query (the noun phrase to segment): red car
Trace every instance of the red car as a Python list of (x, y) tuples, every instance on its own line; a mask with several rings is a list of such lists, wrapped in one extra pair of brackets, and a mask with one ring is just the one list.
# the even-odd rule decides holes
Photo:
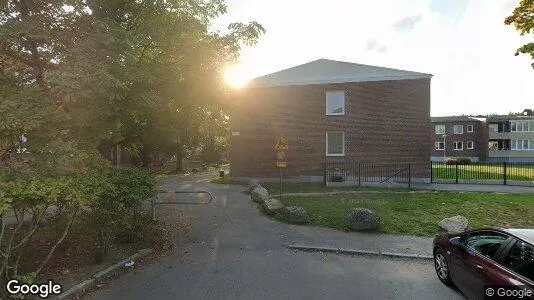
[[(448, 234), (435, 237), (433, 244), (433, 252), (435, 268), (438, 278), (447, 285), (455, 285), (468, 299), (484, 299), (487, 292), (489, 297), (493, 291), (495, 299), (506, 299), (497, 297), (498, 293), (510, 295), (522, 293), (521, 299), (534, 299), (534, 229), (514, 229), (485, 228), (481, 229), (471, 230), (458, 234)], [(500, 286), (505, 287), (499, 290), (495, 287), (492, 291), (486, 291), (485, 286)], [(516, 292), (507, 290), (516, 288)]]

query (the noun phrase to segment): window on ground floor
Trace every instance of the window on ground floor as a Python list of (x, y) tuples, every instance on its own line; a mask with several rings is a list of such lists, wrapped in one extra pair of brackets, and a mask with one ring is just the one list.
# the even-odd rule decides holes
[(511, 140), (511, 149), (514, 150), (534, 150), (534, 140), (530, 140), (522, 139), (520, 140)]
[(490, 141), (489, 144), (489, 150), (499, 150), (499, 142), (497, 141)]
[(463, 150), (463, 142), (459, 141), (461, 142), (454, 142), (453, 149), (456, 150)]
[(435, 150), (444, 150), (444, 146), (445, 146), (444, 142), (435, 142)]
[(467, 141), (467, 149), (474, 149), (474, 142), (472, 141)]
[(344, 156), (345, 154), (345, 141), (344, 132), (327, 132), (326, 135), (326, 155), (329, 156)]

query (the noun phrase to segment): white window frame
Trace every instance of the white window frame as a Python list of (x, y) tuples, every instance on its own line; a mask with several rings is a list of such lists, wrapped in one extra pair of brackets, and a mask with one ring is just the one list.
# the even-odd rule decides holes
[[(455, 141), (453, 144), (453, 149), (456, 151), (463, 151), (463, 142), (461, 141)], [(462, 147), (457, 147), (457, 145), (459, 145)]]
[(445, 143), (443, 142), (435, 142), (435, 150), (438, 151), (444, 151), (445, 149), (444, 150), (445, 146)]
[(466, 131), (469, 133), (473, 133), (474, 131), (474, 125), (467, 125), (467, 127)]
[[(330, 91), (326, 91), (326, 97), (325, 101), (326, 109), (325, 107), (326, 113), (326, 115), (345, 115), (346, 105), (346, 94), (345, 90), (328, 90)], [(343, 109), (342, 113), (333, 113), (329, 112), (329, 94), (340, 94), (338, 93), (343, 93)]]
[[(438, 124), (440, 125), (435, 125), (435, 134), (439, 134), (438, 135), (442, 134), (446, 134), (446, 126), (442, 124)], [(442, 128), (442, 130), (438, 130), (438, 128)]]
[[(456, 134), (463, 134), (463, 125), (453, 125), (453, 133)], [(459, 130), (458, 132), (457, 128), (461, 128), (460, 132)]]
[[(325, 153), (326, 151), (326, 156), (345, 156), (345, 132), (343, 131), (329, 131), (331, 132), (326, 132), (326, 136), (325, 134), (326, 140), (326, 146)], [(329, 133), (342, 133), (342, 153), (328, 153), (328, 137)]]
[(474, 141), (468, 141), (466, 142), (467, 146), (467, 149), (470, 150), (474, 149)]
[[(489, 124), (488, 126), (489, 132), (490, 132), (498, 133), (498, 129), (499, 131), (498, 126), (499, 128), (498, 124)], [(494, 128), (493, 130), (491, 129)]]

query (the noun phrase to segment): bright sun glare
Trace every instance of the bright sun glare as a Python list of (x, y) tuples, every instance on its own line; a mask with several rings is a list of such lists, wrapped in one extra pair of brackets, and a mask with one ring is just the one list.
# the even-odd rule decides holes
[(233, 88), (241, 88), (245, 86), (248, 80), (243, 71), (238, 67), (234, 65), (226, 68), (224, 75), (226, 83)]

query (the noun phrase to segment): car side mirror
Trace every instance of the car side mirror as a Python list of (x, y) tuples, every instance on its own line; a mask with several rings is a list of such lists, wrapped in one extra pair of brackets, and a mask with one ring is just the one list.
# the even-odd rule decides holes
[(462, 237), (455, 237), (449, 240), (451, 245), (456, 247), (463, 246), (465, 243), (465, 239)]

